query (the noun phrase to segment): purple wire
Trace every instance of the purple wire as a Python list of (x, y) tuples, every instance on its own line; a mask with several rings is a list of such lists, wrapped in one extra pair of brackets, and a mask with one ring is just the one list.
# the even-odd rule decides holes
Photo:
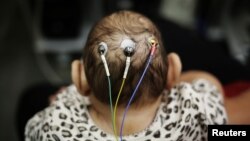
[(125, 112), (124, 112), (121, 126), (120, 131), (120, 141), (122, 141), (122, 136), (124, 123), (125, 117), (129, 108), (130, 105), (139, 87), (141, 83), (148, 68), (153, 56), (153, 54), (151, 54), (147, 62), (146, 66), (140, 79), (136, 86), (136, 87), (130, 99), (129, 100), (129, 101), (126, 107)]

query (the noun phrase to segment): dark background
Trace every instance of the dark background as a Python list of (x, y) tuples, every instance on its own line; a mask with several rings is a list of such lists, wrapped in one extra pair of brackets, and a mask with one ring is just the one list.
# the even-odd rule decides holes
[(183, 70), (197, 69), (207, 71), (218, 77), (224, 85), (232, 83), (236, 81), (249, 81), (250, 76), (249, 57), (246, 57), (244, 62), (237, 60), (230, 48), (232, 37), (242, 37), (232, 31), (241, 31), (237, 28), (242, 28), (247, 33), (244, 39), (244, 44), (249, 46), (250, 34), (250, 21), (246, 27), (225, 25), (225, 19), (233, 19), (230, 21), (236, 21), (242, 15), (240, 9), (250, 9), (250, 3), (246, 0), (223, 0), (219, 1), (215, 0), (166, 0), (161, 1), (143, 0), (107, 0), (103, 1), (97, 0), (21, 0), (6, 0), (0, 2), (0, 91), (0, 140), (5, 141), (15, 141), (20, 140), (26, 120), (36, 112), (46, 106), (48, 95), (55, 92), (61, 86), (70, 84), (70, 63), (73, 59), (77, 59), (81, 56), (80, 52), (86, 39), (86, 36), (91, 26), (103, 16), (120, 9), (131, 9), (143, 13), (154, 21), (162, 33), (166, 49), (169, 52), (173, 51), (179, 54), (183, 63)]

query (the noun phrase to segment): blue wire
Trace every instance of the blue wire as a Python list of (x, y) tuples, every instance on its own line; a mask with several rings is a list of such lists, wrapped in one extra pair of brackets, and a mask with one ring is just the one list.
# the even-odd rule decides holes
[(130, 105), (139, 87), (142, 81), (147, 70), (152, 59), (153, 55), (151, 54), (147, 62), (146, 66), (140, 79), (136, 86), (135, 90), (134, 90), (132, 95), (131, 98), (130, 98), (125, 110), (125, 112), (124, 112), (121, 126), (120, 131), (120, 141), (122, 141), (122, 136), (124, 123), (125, 117), (129, 108)]

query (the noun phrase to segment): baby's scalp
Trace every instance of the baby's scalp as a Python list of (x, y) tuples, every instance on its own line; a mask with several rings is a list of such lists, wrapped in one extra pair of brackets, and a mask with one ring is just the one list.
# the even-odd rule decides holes
[(150, 51), (150, 47), (148, 43), (148, 40), (153, 37), (159, 42), (159, 46), (154, 57), (147, 73), (138, 91), (138, 95), (135, 97), (134, 102), (142, 101), (151, 99), (155, 99), (158, 97), (165, 87), (166, 81), (166, 73), (167, 65), (165, 59), (166, 54), (161, 40), (160, 33), (154, 24), (149, 19), (142, 15), (131, 11), (120, 11), (103, 18), (92, 29), (90, 33), (86, 44), (84, 48), (83, 55), (85, 69), (88, 82), (97, 99), (108, 104), (107, 83), (103, 66), (98, 51), (98, 44), (101, 42), (105, 42), (108, 47), (106, 57), (111, 76), (112, 84), (112, 93), (113, 99), (116, 99), (121, 83), (124, 70), (126, 57), (124, 53), (124, 49), (121, 47), (121, 43), (125, 40), (129, 39), (135, 43), (135, 51), (131, 59), (131, 66), (128, 73), (127, 82), (124, 86), (124, 89), (121, 95), (121, 104), (127, 102), (143, 70)]

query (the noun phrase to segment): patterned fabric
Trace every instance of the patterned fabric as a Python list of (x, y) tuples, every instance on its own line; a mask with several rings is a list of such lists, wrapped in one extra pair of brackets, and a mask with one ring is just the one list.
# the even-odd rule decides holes
[[(202, 79), (196, 81), (191, 84), (183, 82), (177, 85), (169, 91), (164, 91), (164, 97), (155, 117), (150, 126), (142, 131), (128, 136), (123, 137), (123, 141), (156, 141), (171, 140), (175, 141), (184, 140), (200, 141), (207, 140), (207, 135), (208, 129), (207, 125), (212, 124), (226, 124), (227, 118), (223, 103), (222, 95), (217, 91), (216, 87), (207, 81)], [(56, 101), (51, 105), (42, 111), (33, 116), (27, 123), (25, 131), (25, 140), (28, 141), (94, 141), (116, 141), (113, 135), (107, 133), (96, 126), (91, 118), (87, 108), (90, 104), (88, 97), (81, 96), (73, 85), (68, 87), (58, 95)]]

